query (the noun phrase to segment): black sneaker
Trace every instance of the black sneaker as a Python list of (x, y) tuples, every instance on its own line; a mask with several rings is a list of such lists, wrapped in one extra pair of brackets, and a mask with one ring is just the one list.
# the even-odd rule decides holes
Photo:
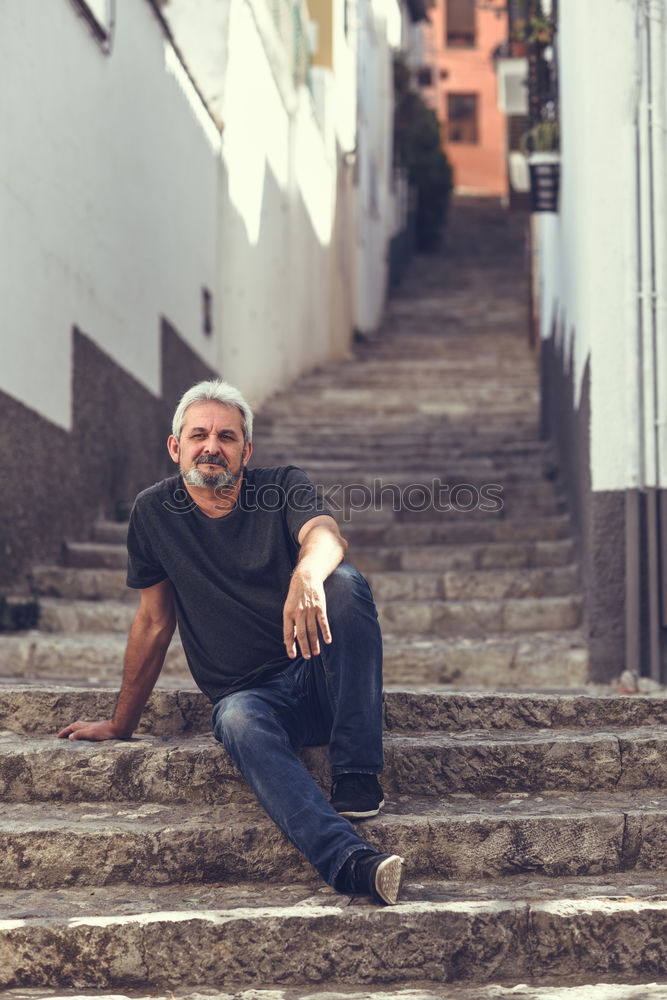
[(388, 905), (393, 905), (397, 903), (404, 873), (405, 859), (396, 855), (380, 854), (370, 850), (362, 849), (351, 856), (347, 861), (339, 877), (337, 884), (339, 891), (352, 894), (368, 894), (378, 902)]
[(383, 792), (375, 774), (347, 773), (335, 778), (333, 783), (330, 802), (334, 809), (343, 816), (350, 819), (363, 819), (377, 815), (384, 804)]

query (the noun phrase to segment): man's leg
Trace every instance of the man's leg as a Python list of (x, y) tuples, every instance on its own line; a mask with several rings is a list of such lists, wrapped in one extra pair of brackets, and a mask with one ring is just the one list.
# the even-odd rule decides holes
[(337, 877), (346, 861), (357, 851), (376, 852), (356, 832), (350, 823), (335, 812), (295, 752), (293, 738), (299, 746), (297, 703), (300, 699), (299, 685), (294, 676), (301, 669), (298, 662), (263, 687), (231, 694), (220, 700), (213, 709), (213, 729), (215, 737), (224, 745), (245, 777), (263, 808), (284, 833), (306, 857), (329, 885), (338, 888)]
[[(383, 769), (382, 726), (382, 641), (375, 605), (366, 579), (353, 567), (343, 562), (325, 582), (327, 613), (333, 640), (329, 646), (321, 642), (321, 657), (331, 718), (330, 759), (334, 789), (333, 802), (340, 811), (353, 818), (374, 815), (382, 804), (382, 792), (375, 778)], [(342, 775), (372, 776), (366, 779), (338, 781)]]

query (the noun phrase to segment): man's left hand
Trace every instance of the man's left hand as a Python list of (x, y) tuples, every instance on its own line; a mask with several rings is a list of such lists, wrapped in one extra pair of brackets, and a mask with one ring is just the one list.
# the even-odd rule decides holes
[(295, 658), (297, 654), (297, 642), (301, 656), (307, 659), (320, 653), (320, 644), (317, 626), (325, 643), (330, 644), (332, 639), (326, 612), (326, 600), (323, 581), (314, 579), (297, 568), (293, 574), (283, 612), (283, 626), (285, 647), (290, 658)]

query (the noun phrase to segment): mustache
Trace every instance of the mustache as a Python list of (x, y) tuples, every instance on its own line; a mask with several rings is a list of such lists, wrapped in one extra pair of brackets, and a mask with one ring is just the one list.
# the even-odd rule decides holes
[(195, 460), (195, 465), (203, 464), (216, 465), (226, 469), (228, 468), (228, 464), (225, 459), (220, 456), (208, 455), (200, 455)]

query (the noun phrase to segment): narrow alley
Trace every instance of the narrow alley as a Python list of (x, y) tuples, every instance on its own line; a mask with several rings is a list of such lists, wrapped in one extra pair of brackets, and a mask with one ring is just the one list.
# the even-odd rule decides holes
[[(330, 891), (264, 816), (228, 756), (209, 734), (210, 706), (192, 685), (176, 640), (136, 739), (100, 744), (58, 742), (53, 734), (68, 721), (110, 713), (136, 594), (125, 588), (124, 523), (99, 522), (93, 541), (67, 545), (63, 564), (36, 567), (31, 580), (41, 608), (40, 629), (1, 638), (0, 843), (3, 919), (0, 924), (0, 985), (14, 997), (52, 995), (53, 984), (89, 991), (163, 990), (163, 995), (271, 998), (409, 996), (411, 1000), (581, 999), (602, 1000), (640, 996), (598, 983), (637, 983), (666, 969), (667, 747), (664, 697), (627, 698), (588, 684), (587, 652), (581, 628), (584, 613), (570, 523), (550, 446), (539, 439), (537, 362), (528, 342), (526, 221), (488, 201), (455, 201), (443, 252), (418, 258), (389, 306), (382, 331), (356, 344), (353, 359), (319, 367), (267, 401), (256, 417), (254, 465), (295, 464), (304, 467), (329, 499), (350, 543), (349, 558), (368, 575), (382, 619), (386, 661), (385, 812), (364, 824), (364, 833), (377, 848), (405, 854), (409, 869), (399, 906), (384, 908)], [(326, 747), (305, 751), (307, 764), (328, 792)], [(666, 995), (644, 985), (642, 999)]]

